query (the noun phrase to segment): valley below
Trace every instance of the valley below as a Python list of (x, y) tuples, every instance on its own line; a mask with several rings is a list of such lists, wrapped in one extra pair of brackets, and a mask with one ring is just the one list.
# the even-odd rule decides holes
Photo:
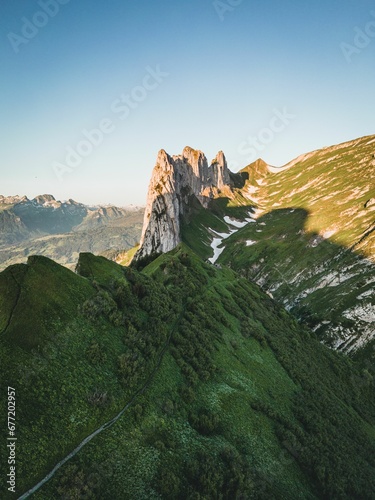
[(103, 254), (115, 259), (118, 254), (131, 248), (139, 241), (142, 225), (144, 209), (138, 207), (120, 208), (112, 206), (106, 207), (89, 207), (71, 200), (67, 203), (56, 201), (52, 195), (44, 195), (31, 200), (24, 197), (0, 197), (0, 270), (4, 269), (10, 265), (26, 262), (28, 255), (44, 255), (69, 268), (74, 270), (81, 252), (91, 252), (99, 255)]

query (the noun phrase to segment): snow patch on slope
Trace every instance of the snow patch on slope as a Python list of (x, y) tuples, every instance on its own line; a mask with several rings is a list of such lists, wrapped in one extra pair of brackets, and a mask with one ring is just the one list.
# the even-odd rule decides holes
[(214, 253), (213, 257), (212, 257), (207, 260), (213, 264), (215, 264), (217, 260), (225, 249), (224, 245), (221, 249), (220, 247), (225, 239), (229, 238), (232, 234), (233, 234), (238, 231), (237, 230), (233, 230), (228, 233), (219, 233), (209, 228), (212, 233), (218, 237), (213, 238), (212, 242), (211, 243), (211, 248), (213, 249)]
[(225, 249), (225, 246), (221, 246), (224, 240), (228, 238), (233, 234), (250, 223), (256, 223), (251, 213), (248, 211), (248, 218), (245, 219), (245, 221), (239, 221), (228, 216), (224, 216), (224, 220), (229, 226), (233, 226), (229, 233), (219, 233), (209, 228), (212, 233), (218, 237), (214, 237), (210, 245), (214, 253), (213, 257), (209, 258), (208, 261), (215, 264), (218, 259)]

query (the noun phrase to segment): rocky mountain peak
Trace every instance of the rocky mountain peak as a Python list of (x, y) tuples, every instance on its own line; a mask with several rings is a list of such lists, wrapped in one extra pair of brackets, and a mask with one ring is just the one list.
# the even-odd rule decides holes
[[(260, 158), (254, 162), (245, 167), (241, 172), (249, 174), (248, 175), (249, 180), (253, 185), (258, 183), (256, 182), (267, 177), (271, 173), (270, 168), (268, 164)], [(278, 170), (275, 168), (273, 169), (276, 171)]]
[(45, 194), (35, 197), (32, 201), (42, 205), (46, 203), (55, 202), (56, 200), (54, 196), (49, 194)]
[(26, 195), (22, 196), (17, 195), (13, 196), (6, 196), (0, 195), (0, 204), (7, 205), (13, 205), (15, 204), (24, 202), (28, 202), (29, 200)]
[(202, 206), (206, 207), (211, 199), (215, 197), (224, 189), (228, 191), (231, 190), (230, 175), (224, 154), (221, 150), (209, 166), (204, 152), (186, 146), (181, 155), (171, 157), (164, 149), (159, 151), (150, 182), (140, 248), (135, 257), (137, 259), (156, 253), (163, 253), (171, 250), (177, 246), (181, 240), (180, 227), (181, 219), (191, 208), (192, 197), (197, 199)]
[(220, 150), (219, 152), (211, 163), (212, 174), (211, 174), (214, 187), (215, 186), (220, 190), (226, 186), (230, 184), (230, 178), (226, 160), (224, 153)]
[(158, 154), (157, 159), (156, 166), (158, 166), (164, 171), (169, 171), (171, 168), (172, 159), (171, 158), (164, 149), (161, 149)]
[(202, 151), (198, 150), (194, 150), (193, 148), (189, 147), (185, 147), (183, 151), (182, 156), (185, 161), (192, 169), (195, 175), (203, 182), (207, 181), (208, 169), (208, 163), (207, 159), (205, 155)]

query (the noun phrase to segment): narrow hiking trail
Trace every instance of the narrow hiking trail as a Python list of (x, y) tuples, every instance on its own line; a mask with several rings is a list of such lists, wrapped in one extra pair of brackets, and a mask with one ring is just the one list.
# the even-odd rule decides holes
[(170, 344), (173, 334), (175, 331), (184, 312), (183, 310), (178, 317), (164, 346), (160, 354), (155, 367), (144, 384), (133, 396), (130, 400), (116, 416), (102, 425), (88, 436), (70, 453), (64, 458), (40, 481), (33, 487), (19, 497), (18, 500), (24, 500), (28, 498), (36, 492), (53, 477), (60, 468), (71, 459), (87, 444), (99, 434), (105, 430), (113, 426), (135, 402), (137, 398), (143, 394), (152, 382), (157, 372), (161, 365), (164, 356)]

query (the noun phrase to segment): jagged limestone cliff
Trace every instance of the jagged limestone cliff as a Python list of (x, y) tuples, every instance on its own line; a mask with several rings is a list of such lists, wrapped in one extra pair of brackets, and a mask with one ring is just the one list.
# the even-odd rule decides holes
[(165, 253), (175, 248), (181, 241), (181, 233), (180, 229), (181, 217), (190, 209), (193, 196), (197, 199), (202, 206), (206, 207), (212, 198), (220, 194), (228, 194), (232, 193), (230, 175), (224, 153), (220, 151), (209, 166), (206, 157), (203, 152), (186, 147), (180, 155), (171, 157), (163, 149), (159, 152), (156, 164), (153, 171), (149, 188), (140, 248), (135, 257), (137, 259), (157, 253)]

